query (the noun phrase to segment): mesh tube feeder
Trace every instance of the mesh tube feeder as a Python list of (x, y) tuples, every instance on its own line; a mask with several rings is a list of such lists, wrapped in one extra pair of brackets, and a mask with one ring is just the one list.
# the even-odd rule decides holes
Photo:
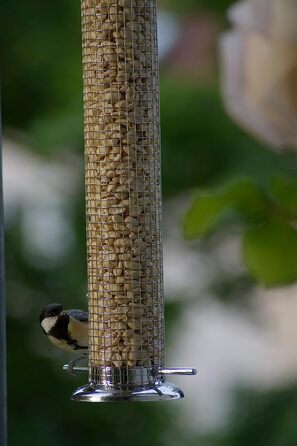
[(72, 399), (91, 402), (129, 400), (153, 400), (176, 399), (184, 396), (181, 390), (165, 381), (165, 374), (196, 374), (195, 369), (169, 369), (164, 367), (164, 309), (161, 218), (160, 128), (159, 109), (159, 69), (157, 39), (156, 0), (82, 0), (85, 156), (88, 276), (89, 338), (89, 359), (88, 368), (76, 367), (77, 371), (87, 369), (89, 374), (89, 383), (73, 392)]

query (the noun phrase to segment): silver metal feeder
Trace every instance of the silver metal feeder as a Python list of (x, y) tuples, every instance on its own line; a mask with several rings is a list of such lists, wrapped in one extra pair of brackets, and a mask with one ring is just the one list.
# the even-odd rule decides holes
[(157, 39), (156, 0), (82, 0), (83, 67), (84, 79), (85, 162), (88, 266), (89, 347), (89, 367), (73, 367), (74, 371), (89, 371), (89, 383), (75, 391), (72, 400), (93, 402), (110, 401), (148, 401), (174, 399), (184, 397), (181, 390), (165, 381), (165, 375), (176, 374), (195, 375), (196, 369), (165, 369), (164, 364), (164, 312), (161, 217), (160, 131), (159, 108), (159, 71)]

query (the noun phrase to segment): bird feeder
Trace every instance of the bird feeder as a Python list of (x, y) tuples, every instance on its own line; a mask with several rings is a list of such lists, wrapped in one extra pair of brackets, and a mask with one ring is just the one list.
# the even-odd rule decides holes
[(85, 158), (85, 170), (87, 237), (89, 333), (88, 384), (76, 390), (71, 399), (91, 402), (129, 400), (160, 400), (181, 398), (183, 394), (181, 390), (165, 381), (165, 374), (196, 374), (195, 369), (167, 369), (164, 364), (164, 307), (163, 284), (160, 150), (159, 91), (159, 69), (157, 39), (156, 0), (82, 0)]

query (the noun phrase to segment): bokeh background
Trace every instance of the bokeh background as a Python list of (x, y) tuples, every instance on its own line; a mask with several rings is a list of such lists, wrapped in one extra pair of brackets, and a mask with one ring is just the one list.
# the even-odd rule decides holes
[(4, 198), (5, 202), (8, 333), (9, 440), (11, 446), (23, 445), (66, 446), (81, 444), (91, 446), (137, 445), (142, 446), (264, 446), (296, 446), (297, 438), (297, 243), (296, 229), (297, 211), (296, 155), (292, 151), (272, 150), (239, 128), (224, 110), (221, 89), (219, 43), (220, 35), (230, 27), (225, 11), (235, 2), (228, 0), (159, 0), (159, 34), (161, 65), (161, 97), (164, 218), (164, 253), (166, 298), (167, 366), (196, 366), (199, 372), (196, 377), (172, 378), (186, 392), (186, 400), (168, 403), (87, 405), (71, 402), (69, 398), (72, 391), (87, 380), (85, 376), (71, 377), (61, 370), (69, 358), (49, 345), (38, 324), (39, 310), (48, 302), (60, 302), (67, 308), (86, 307), (86, 266), (83, 174), (83, 139), (80, 10), (79, 0), (53, 0), (45, 2), (10, 0), (0, 0), (0, 26), (4, 147)]

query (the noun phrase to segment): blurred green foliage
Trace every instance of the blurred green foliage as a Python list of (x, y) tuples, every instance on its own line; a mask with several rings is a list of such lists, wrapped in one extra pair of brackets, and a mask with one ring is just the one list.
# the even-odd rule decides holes
[(167, 73), (163, 73), (161, 80), (161, 102), (163, 181), (164, 195), (172, 195), (201, 185), (218, 184), (230, 181), (240, 175), (258, 180), (262, 182), (270, 178), (274, 174), (283, 170), (289, 161), (291, 168), (297, 167), (297, 158), (292, 156), (288, 162), (286, 156), (281, 156), (270, 151), (254, 141), (229, 120), (223, 108), (217, 85), (212, 82), (204, 84), (183, 82), (179, 79), (169, 77)]
[[(163, 187), (165, 197), (200, 189), (185, 220), (186, 235), (190, 238), (203, 236), (209, 238), (217, 230), (240, 226), (245, 235), (244, 244), (247, 263), (254, 276), (263, 283), (274, 284), (284, 280), (284, 253), (290, 266), (286, 280), (296, 279), (295, 258), (297, 185), (292, 178), (297, 166), (296, 157), (272, 153), (254, 141), (230, 121), (223, 109), (215, 76), (207, 82), (201, 84), (174, 77), (163, 69), (161, 83)], [(9, 435), (11, 445), (67, 445), (85, 444), (90, 446), (137, 445), (173, 446), (182, 444), (208, 446), (207, 439), (191, 438), (177, 425), (173, 406), (164, 404), (90, 406), (70, 402), (68, 398), (74, 388), (83, 383), (87, 377), (70, 378), (62, 372), (63, 355), (47, 357), (54, 350), (43, 336), (38, 325), (39, 310), (46, 303), (58, 300), (71, 307), (86, 306), (86, 289), (84, 199), (82, 192), (69, 206), (75, 230), (75, 241), (67, 254), (58, 264), (45, 267), (37, 262), (30, 262), (23, 249), (20, 223), (23, 215), (18, 214), (6, 233), (6, 255), (8, 310)], [(41, 3), (34, 0), (0, 0), (0, 29), (3, 119), (6, 131), (13, 129), (23, 133), (34, 150), (44, 157), (51, 157), (66, 149), (82, 155), (83, 140), (80, 17), (80, 2), (71, 0), (53, 0)], [(239, 401), (240, 415), (245, 408), (247, 413), (234, 419), (233, 430), (211, 440), (211, 446), (266, 444), (273, 446), (294, 446), (295, 434), (296, 390), (292, 391), (260, 397), (250, 396), (251, 402), (243, 397)], [(201, 10), (214, 14), (223, 22), (225, 8), (231, 4), (232, 0), (164, 0), (159, 3), (178, 14), (197, 13)], [(253, 286), (245, 276), (231, 282), (224, 276), (213, 285), (218, 295), (233, 297), (243, 288)], [(184, 304), (182, 300), (166, 307), (169, 338), (183, 312)], [(268, 257), (275, 260), (273, 273), (269, 266)], [(250, 413), (259, 413), (259, 417), (251, 417)]]
[(185, 236), (189, 239), (193, 239), (206, 236), (218, 228), (230, 230), (231, 225), (241, 226), (243, 234), (243, 256), (246, 264), (251, 274), (259, 283), (269, 286), (273, 286), (291, 282), (297, 280), (297, 237), (296, 222), (297, 218), (296, 205), (297, 180), (281, 177), (272, 177), (268, 184), (261, 184), (241, 178), (214, 190), (198, 193), (192, 205), (185, 218), (184, 225)]
[(0, 5), (1, 24), (0, 29), (1, 53), (2, 91), (3, 118), (4, 126), (16, 128), (27, 133), (30, 137), (35, 150), (42, 153), (52, 152), (66, 146), (81, 151), (82, 143), (82, 96), (81, 61), (80, 8), (79, 0), (74, 2), (70, 0), (57, 0), (41, 3), (32, 0), (28, 0), (25, 4), (19, 0), (1, 0)]
[(200, 193), (194, 202), (186, 217), (184, 226), (185, 230), (185, 234), (188, 239), (193, 239), (207, 234), (216, 226), (220, 224), (226, 214), (231, 213), (236, 213), (238, 218), (255, 223), (260, 222), (265, 218), (270, 211), (268, 197), (266, 197), (263, 190), (255, 183), (250, 180), (239, 179), (226, 186), (204, 194)]
[(295, 446), (297, 434), (296, 416), (297, 404), (297, 390), (296, 386), (290, 386), (283, 389), (266, 392), (239, 391), (236, 398), (237, 400), (236, 408), (232, 415), (233, 422), (232, 427), (225, 430), (218, 436), (197, 441), (204, 446), (261, 446), (265, 445), (274, 446)]
[(258, 281), (268, 285), (274, 285), (285, 284), (296, 280), (297, 276), (297, 230), (287, 222), (273, 218), (266, 221), (260, 226), (249, 229), (244, 237), (243, 246), (243, 250), (245, 261), (251, 272)]
[(282, 214), (286, 215), (288, 219), (293, 220), (297, 218), (297, 182), (296, 178), (297, 177), (293, 178), (276, 177), (272, 179), (271, 186), (271, 192), (273, 196), (277, 206), (281, 209)]

